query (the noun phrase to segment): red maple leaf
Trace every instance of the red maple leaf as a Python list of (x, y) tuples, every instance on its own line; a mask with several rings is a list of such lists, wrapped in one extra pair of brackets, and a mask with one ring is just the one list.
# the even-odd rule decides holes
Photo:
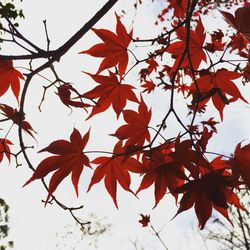
[[(221, 120), (223, 120), (223, 112), (225, 105), (240, 99), (247, 103), (248, 103), (241, 94), (239, 90), (233, 81), (243, 75), (239, 73), (234, 71), (229, 71), (223, 68), (218, 70), (214, 73), (215, 72), (209, 72), (201, 76), (196, 82), (199, 88), (201, 97), (204, 92), (204, 98), (199, 99), (202, 100), (201, 104), (203, 105), (208, 102), (211, 97), (213, 103), (215, 107), (220, 113)], [(191, 90), (190, 94), (193, 93), (197, 93), (196, 88), (193, 83), (190, 88)], [(229, 100), (226, 95), (232, 96)], [(195, 102), (200, 101), (196, 100)]]
[(2, 162), (4, 155), (6, 156), (9, 161), (10, 161), (10, 156), (11, 156), (10, 152), (10, 148), (9, 145), (12, 145), (12, 142), (7, 139), (5, 139), (1, 138), (0, 141), (0, 162)]
[(116, 29), (116, 34), (108, 30), (102, 29), (96, 29), (92, 28), (96, 35), (102, 39), (104, 43), (102, 43), (95, 45), (88, 50), (80, 52), (82, 54), (88, 54), (95, 57), (99, 57), (104, 58), (96, 74), (98, 74), (105, 69), (113, 67), (118, 65), (119, 73), (121, 77), (125, 73), (128, 62), (128, 57), (127, 48), (131, 42), (132, 36), (132, 31), (128, 34), (124, 26), (121, 22), (119, 17), (116, 15), (117, 22)]
[(250, 10), (250, 6), (243, 6), (245, 7), (238, 8), (235, 12), (235, 17), (230, 13), (224, 11), (220, 11), (224, 17), (227, 22), (239, 32), (243, 34), (244, 35), (246, 39), (250, 40), (250, 25), (249, 20)]
[[(169, 5), (165, 8), (163, 8), (161, 12), (157, 17), (161, 23), (162, 22), (166, 19), (165, 18), (166, 14), (168, 14), (172, 12), (172, 8), (173, 10), (173, 14), (172, 18), (177, 19), (182, 19), (186, 16), (188, 5), (189, 7), (188, 0), (172, 0), (167, 2), (168, 4)], [(155, 25), (158, 25), (158, 21), (157, 22), (156, 20)]]
[(237, 196), (232, 190), (234, 186), (234, 182), (231, 176), (225, 176), (221, 174), (223, 170), (219, 170), (205, 174), (201, 178), (193, 180), (179, 187), (175, 191), (178, 193), (184, 193), (182, 198), (180, 201), (180, 206), (175, 216), (184, 211), (190, 209), (194, 205), (195, 210), (199, 223), (200, 229), (203, 229), (207, 221), (211, 216), (212, 212), (212, 208), (216, 209), (220, 213), (232, 224), (228, 215), (227, 209), (229, 208), (228, 204), (233, 204), (239, 208), (244, 209), (241, 205)]
[(159, 65), (156, 60), (152, 57), (148, 59), (147, 58), (146, 63), (148, 64), (147, 71), (148, 69), (148, 74), (151, 74), (154, 70), (156, 73), (157, 68)]
[(115, 205), (118, 209), (118, 206), (116, 197), (117, 187), (117, 181), (123, 189), (132, 193), (134, 192), (130, 188), (130, 181), (131, 183), (129, 171), (136, 173), (142, 173), (142, 167), (141, 163), (134, 158), (126, 156), (127, 155), (121, 156), (117, 156), (120, 154), (124, 154), (126, 149), (122, 148), (122, 143), (120, 140), (115, 146), (113, 151), (114, 155), (111, 157), (99, 157), (91, 162), (98, 165), (95, 170), (88, 188), (88, 192), (93, 185), (99, 182), (104, 178), (105, 187), (112, 198)]
[(151, 57), (150, 56), (152, 55), (149, 55), (149, 59), (146, 60), (146, 62), (148, 65), (148, 67), (147, 68), (143, 68), (141, 69), (139, 75), (140, 73), (140, 80), (142, 81), (146, 81), (146, 77), (149, 76), (154, 70), (156, 73), (157, 68), (159, 65), (155, 59)]
[(177, 195), (173, 191), (180, 185), (184, 184), (184, 179), (188, 179), (187, 178), (184, 173), (182, 166), (177, 165), (173, 163), (173, 159), (169, 155), (172, 151), (174, 145), (167, 143), (152, 149), (144, 154), (143, 159), (143, 171), (140, 173), (144, 174), (143, 178), (141, 182), (140, 186), (136, 192), (136, 194), (154, 184), (155, 188), (154, 194), (155, 196), (155, 203), (154, 207), (156, 207), (159, 202), (164, 196), (166, 193), (168, 188), (172, 195), (177, 199)]
[(147, 227), (150, 222), (150, 215), (146, 215), (140, 214), (141, 218), (142, 217), (138, 222), (142, 224), (142, 227)]
[[(190, 30), (189, 40), (189, 44), (188, 48), (193, 67), (194, 69), (198, 69), (201, 62), (204, 61), (206, 62), (206, 54), (203, 49), (203, 45), (205, 40), (206, 34), (204, 31), (204, 28), (202, 23), (200, 19), (195, 30)], [(187, 44), (187, 32), (185, 28), (184, 27), (180, 27), (176, 32), (178, 37), (180, 41), (178, 41), (169, 45), (166, 50), (169, 53), (175, 58), (175, 61), (170, 73), (172, 73), (176, 70), (179, 65), (181, 59), (186, 48)], [(187, 54), (186, 54), (180, 66), (180, 68), (188, 68), (189, 66), (189, 60)]]
[(168, 8), (173, 8), (174, 10), (174, 17), (177, 17), (183, 19), (186, 15), (188, 4), (188, 0), (171, 0), (173, 1), (169, 1), (169, 5)]
[(18, 101), (19, 94), (20, 90), (20, 79), (24, 79), (23, 75), (17, 70), (13, 67), (13, 63), (12, 60), (0, 60), (0, 96), (4, 95), (7, 90), (11, 87), (11, 89), (17, 100)]
[(206, 46), (205, 44), (204, 48), (212, 53), (214, 53), (216, 51), (224, 51), (224, 48), (226, 43), (223, 43), (222, 40), (224, 36), (223, 32), (220, 30), (218, 30), (211, 34), (211, 43), (206, 43)]
[(109, 108), (111, 104), (118, 117), (123, 110), (126, 105), (127, 100), (139, 103), (137, 98), (133, 91), (134, 87), (128, 84), (121, 83), (119, 82), (116, 74), (110, 71), (109, 72), (109, 76), (97, 75), (93, 75), (89, 73), (84, 72), (93, 78), (93, 80), (100, 84), (93, 89), (81, 95), (86, 98), (93, 99), (99, 98), (97, 102), (97, 105), (93, 107), (91, 114), (89, 115), (87, 119), (91, 118), (94, 115), (103, 112)]
[(244, 145), (246, 146), (241, 147), (241, 143), (240, 143), (236, 146), (234, 154), (234, 158), (229, 161), (230, 164), (231, 162), (232, 168), (232, 172), (234, 177), (238, 179), (241, 176), (244, 182), (250, 190), (250, 144)]
[[(204, 157), (202, 152), (198, 151), (199, 148), (197, 147), (197, 150), (193, 149), (193, 142), (190, 140), (186, 140), (180, 141), (180, 137), (178, 136), (175, 141), (174, 148), (175, 149), (168, 153), (168, 157), (172, 160), (172, 164), (176, 166), (176, 168), (180, 169), (184, 166), (190, 173), (190, 174), (193, 178), (197, 178), (199, 174), (199, 170), (198, 170), (200, 166), (207, 167), (209, 167), (209, 163), (207, 161)], [(199, 143), (197, 146), (198, 146), (200, 147)]]
[(74, 188), (78, 197), (78, 185), (79, 179), (84, 167), (84, 165), (90, 167), (89, 159), (83, 152), (83, 151), (89, 139), (90, 130), (82, 137), (80, 133), (77, 129), (74, 129), (70, 137), (70, 141), (64, 140), (58, 140), (53, 142), (47, 147), (39, 151), (40, 153), (46, 151), (55, 155), (42, 160), (36, 169), (32, 176), (23, 186), (27, 185), (34, 180), (43, 178), (49, 174), (50, 172), (54, 172), (50, 180), (49, 184), (48, 195), (45, 204), (46, 204), (51, 196), (63, 179), (71, 173), (71, 177)]
[(208, 128), (207, 127), (203, 127), (203, 130), (201, 134), (199, 139), (197, 139), (196, 148), (202, 152), (206, 151), (206, 149), (208, 142), (211, 138), (213, 135), (214, 131), (212, 130), (208, 131)]
[(230, 43), (227, 45), (231, 47), (230, 53), (231, 52), (235, 50), (237, 50), (238, 55), (242, 56), (244, 52), (247, 52), (247, 48), (249, 41), (240, 33), (236, 33), (238, 34), (235, 34), (230, 37), (231, 39)]
[(73, 107), (83, 108), (86, 109), (86, 107), (90, 107), (90, 105), (85, 103), (81, 101), (82, 102), (77, 101), (73, 101), (71, 97), (71, 93), (73, 92), (79, 95), (76, 90), (76, 89), (72, 87), (73, 86), (67, 83), (64, 83), (64, 84), (60, 86), (57, 88), (58, 92), (56, 93), (59, 97), (63, 104), (67, 106), (68, 107), (72, 106)]
[(13, 123), (18, 125), (19, 127), (20, 121), (20, 115), (21, 117), (22, 123), (21, 128), (22, 126), (22, 129), (35, 139), (35, 138), (33, 134), (34, 132), (36, 135), (36, 132), (32, 127), (29, 122), (25, 121), (25, 117), (24, 115), (21, 116), (20, 113), (15, 109), (5, 104), (0, 104), (0, 110), (4, 113), (0, 113), (7, 117), (11, 119), (13, 122)]
[(219, 124), (219, 122), (216, 122), (212, 116), (211, 119), (210, 117), (207, 121), (203, 121), (201, 122), (205, 127), (206, 125), (208, 126), (212, 129), (211, 130), (217, 133), (217, 129), (216, 129), (215, 125)]
[(154, 82), (150, 80), (151, 81), (145, 80), (143, 84), (140, 86), (144, 88), (145, 89), (141, 92), (147, 92), (148, 94), (152, 92), (152, 90), (153, 92), (156, 86)]
[(150, 121), (151, 117), (151, 110), (148, 110), (146, 105), (142, 98), (141, 97), (141, 102), (138, 108), (138, 112), (136, 112), (132, 110), (125, 110), (123, 111), (123, 115), (124, 119), (127, 124), (123, 125), (117, 129), (114, 135), (120, 140), (127, 140), (126, 142), (126, 146), (130, 146), (133, 145), (138, 147), (143, 146), (145, 141), (150, 141), (150, 134), (148, 130), (148, 125)]

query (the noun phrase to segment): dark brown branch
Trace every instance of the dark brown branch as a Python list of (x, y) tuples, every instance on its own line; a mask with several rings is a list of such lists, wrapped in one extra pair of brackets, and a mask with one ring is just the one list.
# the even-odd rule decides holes
[[(48, 65), (54, 62), (55, 61), (59, 61), (62, 56), (77, 42), (81, 39), (83, 35), (87, 33), (108, 11), (119, 1), (117, 0), (110, 0), (84, 25), (68, 40), (60, 47), (56, 50), (47, 52), (43, 50), (39, 49), (37, 53), (26, 55), (0, 55), (0, 60), (6, 60), (10, 59), (15, 60), (27, 59), (44, 58), (48, 58), (52, 57), (49, 64)], [(45, 68), (49, 67), (47, 66), (47, 64)]]
[(55, 50), (51, 50), (53, 51), (44, 51), (36, 53), (23, 55), (0, 55), (0, 60), (27, 60), (41, 58), (48, 58), (56, 54), (57, 51)]
[(54, 60), (59, 61), (61, 56), (65, 54), (77, 41), (81, 39), (83, 35), (87, 33), (105, 14), (119, 1), (117, 0), (109, 0), (91, 19), (77, 32), (64, 44), (57, 50), (58, 52), (59, 53), (54, 56)]
[(49, 38), (47, 26), (46, 20), (43, 20), (43, 21), (45, 32), (47, 43), (47, 51), (49, 51), (50, 43), (51, 42)]
[(11, 34), (16, 37), (20, 39), (26, 43), (37, 51), (39, 52), (43, 52), (43, 50), (34, 44), (20, 33), (16, 27), (12, 23), (8, 18), (5, 18), (9, 25), (11, 30), (14, 31)]
[[(110, 10), (118, 0), (109, 0), (88, 22), (66, 42), (58, 49), (54, 56), (52, 56), (50, 60), (39, 67), (33, 71), (29, 74), (28, 75), (24, 85), (23, 91), (21, 97), (20, 104), (20, 108), (19, 113), (23, 113), (24, 109), (24, 105), (28, 88), (33, 76), (47, 68), (51, 66), (54, 61), (59, 61), (62, 56), (89, 30)], [(19, 136), (20, 146), (22, 149), (25, 148), (23, 140), (22, 131), (22, 119), (20, 119), (19, 126)], [(34, 168), (29, 160), (29, 159), (24, 149), (24, 151), (23, 151), (25, 159), (32, 170), (34, 170)]]
[[(29, 86), (34, 76), (45, 69), (51, 67), (51, 66), (55, 61), (59, 61), (62, 56), (91, 28), (111, 9), (118, 0), (110, 0), (82, 27), (75, 35), (74, 35), (60, 47), (52, 57), (45, 63), (37, 68), (27, 75), (27, 76), (23, 89), (21, 96), (20, 103), (20, 108), (19, 113), (23, 113), (25, 104), (26, 96), (28, 89)], [(30, 160), (25, 150), (25, 146), (23, 138), (22, 129), (22, 120), (20, 115), (18, 133), (19, 141), (21, 149), (25, 159), (30, 169), (34, 170), (35, 172), (35, 169)], [(57, 200), (56, 200), (54, 196), (52, 196), (56, 203), (61, 207), (66, 210), (70, 211), (70, 212), (72, 216), (72, 208), (67, 207)], [(42, 182), (45, 188), (48, 190), (48, 188), (46, 184), (42, 178)], [(75, 219), (74, 215), (73, 218)]]

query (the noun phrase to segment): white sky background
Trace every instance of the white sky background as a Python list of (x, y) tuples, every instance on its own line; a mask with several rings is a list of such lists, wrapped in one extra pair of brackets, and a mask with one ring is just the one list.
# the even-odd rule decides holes
[[(161, 236), (170, 250), (203, 249), (198, 243), (199, 237), (194, 238), (191, 229), (197, 225), (197, 221), (191, 210), (180, 215), (170, 222), (170, 220), (176, 212), (174, 201), (167, 195), (153, 211), (152, 209), (154, 202), (153, 188), (141, 193), (138, 200), (128, 193), (118, 187), (118, 197), (119, 210), (116, 209), (102, 182), (94, 186), (87, 195), (86, 190), (91, 177), (91, 170), (84, 169), (79, 186), (80, 195), (77, 201), (70, 178), (66, 178), (56, 191), (56, 197), (70, 206), (84, 205), (84, 209), (79, 211), (79, 216), (88, 219), (87, 214), (93, 212), (100, 218), (107, 217), (104, 222), (112, 223), (111, 232), (100, 238), (98, 250), (115, 249), (131, 250), (135, 248), (130, 240), (139, 242), (146, 250), (163, 249), (158, 241), (150, 232), (149, 228), (142, 228), (138, 221), (140, 213), (150, 214), (152, 223), (157, 230), (162, 229)], [(35, 250), (56, 249), (53, 237), (57, 231), (62, 231), (65, 225), (75, 223), (69, 213), (64, 211), (55, 205), (44, 208), (42, 201), (47, 195), (40, 181), (36, 181), (22, 189), (21, 187), (32, 174), (25, 164), (16, 170), (13, 162), (9, 167), (6, 161), (0, 165), (0, 197), (4, 198), (10, 206), (10, 214), (11, 226), (10, 235), (17, 250)], [(59, 98), (54, 93), (56, 88), (51, 88), (42, 107), (43, 113), (38, 112), (38, 106), (40, 102), (44, 85), (50, 84), (38, 76), (31, 84), (25, 108), (26, 118), (39, 133), (37, 137), (38, 145), (27, 136), (26, 144), (35, 145), (35, 150), (28, 151), (35, 167), (43, 159), (49, 155), (45, 153), (35, 154), (38, 150), (46, 146), (51, 142), (58, 139), (68, 139), (74, 126), (80, 130), (82, 134), (86, 133), (92, 122), (91, 139), (87, 149), (111, 150), (116, 140), (105, 135), (112, 133), (118, 127), (115, 114), (110, 110), (104, 114), (97, 115), (90, 121), (84, 121), (86, 115), (84, 111), (75, 109), (69, 117), (70, 110), (60, 102)], [(47, 0), (42, 1), (24, 0), (22, 6), (26, 19), (20, 22), (21, 31), (35, 43), (44, 48), (46, 47), (46, 39), (42, 20), (46, 19), (51, 44), (51, 48), (57, 48), (79, 29), (85, 22), (89, 20), (106, 1), (97, 0), (87, 1), (80, 0), (64, 1), (55, 0), (51, 1)], [(81, 70), (94, 73), (98, 67), (97, 59), (87, 55), (79, 55), (78, 52), (89, 48), (100, 41), (91, 30), (55, 65), (60, 77), (65, 80), (74, 83), (79, 91), (93, 88), (93, 83), (90, 78), (84, 75)], [(215, 137), (211, 142), (211, 147), (216, 147), (217, 152), (231, 153), (237, 143), (244, 139), (249, 138), (249, 120), (245, 120), (245, 113), (241, 111), (248, 106), (240, 101), (234, 105), (230, 105), (230, 109), (225, 108), (224, 123), (219, 130), (219, 140)], [(140, 23), (135, 30), (137, 35), (143, 34), (147, 37), (154, 37), (153, 33), (157, 34), (157, 30), (153, 24), (158, 10), (144, 7), (142, 13), (138, 12), (135, 22)], [(121, 5), (117, 5), (94, 27), (115, 30), (115, 10), (120, 13)], [(165, 110), (163, 105), (158, 105), (152, 124), (160, 123)], [(126, 27), (131, 27), (131, 18), (135, 12), (130, 12), (126, 19), (122, 19)], [(125, 10), (132, 11), (132, 1), (121, 1)], [(1, 102), (9, 104), (11, 99), (15, 106), (13, 95), (1, 98)], [(80, 243), (76, 249), (87, 249), (88, 239)], [(158, 102), (159, 96), (149, 100), (154, 106)], [(174, 125), (168, 127), (170, 136), (175, 130)], [(139, 181), (133, 181), (134, 188), (138, 187)], [(10, 47), (5, 50), (14, 54)], [(18, 62), (14, 66), (20, 66), (24, 63)], [(10, 134), (15, 137), (15, 129)], [(217, 111), (213, 115), (218, 119)], [(149, 32), (146, 34), (145, 26)], [(97, 157), (90, 155), (91, 159)], [(131, 2), (131, 7), (126, 3)], [(101, 124), (100, 128), (95, 124)], [(46, 72), (41, 73), (46, 76)], [(63, 249), (73, 249), (69, 247)]]

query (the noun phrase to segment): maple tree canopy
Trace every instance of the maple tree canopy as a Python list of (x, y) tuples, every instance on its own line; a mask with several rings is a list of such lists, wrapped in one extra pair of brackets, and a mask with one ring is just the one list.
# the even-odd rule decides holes
[[(228, 114), (224, 110), (229, 110), (237, 103), (248, 118), (250, 110), (243, 110), (250, 103), (243, 90), (249, 91), (250, 69), (250, 24), (249, 20), (250, 6), (246, 1), (232, 1), (180, 0), (163, 1), (159, 14), (152, 22), (159, 33), (155, 37), (137, 35), (137, 27), (133, 20), (128, 20), (126, 11), (118, 10), (112, 13), (116, 26), (115, 31), (107, 27), (101, 28), (97, 23), (119, 0), (108, 0), (105, 5), (76, 33), (57, 49), (50, 50), (46, 23), (47, 48), (41, 48), (20, 33), (17, 21), (21, 24), (22, 12), (15, 9), (14, 5), (0, 4), (0, 23), (1, 44), (11, 42), (24, 51), (18, 55), (10, 55), (1, 50), (0, 60), (0, 109), (2, 128), (0, 142), (0, 161), (3, 166), (6, 158), (13, 165), (19, 165), (20, 155), (24, 156), (25, 163), (33, 172), (27, 179), (23, 186), (32, 185), (33, 181), (41, 180), (48, 192), (45, 205), (52, 201), (72, 214), (72, 208), (68, 207), (56, 198), (56, 190), (60, 189), (61, 182), (70, 175), (73, 186), (77, 196), (83, 191), (79, 184), (80, 177), (89, 185), (86, 191), (91, 192), (95, 185), (103, 185), (117, 208), (119, 203), (118, 185), (140, 199), (140, 193), (153, 185), (155, 201), (151, 208), (155, 207), (161, 202), (167, 202), (168, 196), (174, 197), (177, 207), (176, 216), (193, 207), (199, 223), (199, 227), (203, 230), (214, 209), (231, 223), (228, 207), (233, 206), (244, 210), (236, 191), (243, 187), (250, 188), (250, 149), (249, 138), (235, 145), (234, 152), (223, 153), (209, 147), (210, 139), (219, 139), (220, 131), (219, 125)], [(82, 112), (80, 127), (66, 128), (70, 139), (57, 139), (44, 148), (38, 142), (39, 152), (45, 156), (36, 167), (29, 155), (30, 140), (36, 143), (38, 131), (25, 116), (25, 110), (29, 110), (27, 92), (31, 85), (40, 83), (35, 80), (35, 75), (49, 81), (41, 96), (40, 111), (47, 112), (42, 107), (48, 91), (65, 108), (75, 112), (76, 108)], [(54, 66), (79, 39), (83, 47), (78, 56), (84, 62), (90, 57), (97, 58), (96, 70), (90, 72), (82, 71), (90, 83), (86, 86), (79, 83), (71, 83), (69, 79), (62, 79)], [(96, 126), (94, 119), (105, 115), (109, 109), (119, 125), (105, 137), (116, 141), (112, 149), (97, 150), (89, 147), (89, 143), (96, 140), (94, 129), (86, 126), (85, 120)], [(100, 41), (88, 48), (84, 47), (85, 32), (93, 32)], [(218, 22), (223, 23), (221, 30), (214, 25), (209, 32), (205, 17), (215, 12), (214, 23)], [(141, 214), (140, 222), (144, 228), (150, 223), (150, 216)], [(135, 190), (131, 188), (132, 174), (140, 179), (140, 184)], [(87, 179), (84, 174), (87, 166), (92, 173), (92, 179)], [(145, 0), (141, 0), (132, 7), (139, 11)], [(26, 67), (16, 67), (21, 60), (25, 60)], [(7, 94), (15, 99), (8, 102), (4, 98)], [(179, 128), (178, 132), (173, 135), (171, 127)], [(21, 150), (16, 151), (12, 148), (19, 145)], [(46, 76), (46, 70), (50, 70), (52, 75)], [(180, 98), (184, 101), (176, 104)], [(151, 6), (158, 2), (152, 1)], [(40, 64), (32, 63), (39, 60)], [(152, 101), (157, 99), (157, 105)], [(46, 157), (45, 152), (51, 154)]]

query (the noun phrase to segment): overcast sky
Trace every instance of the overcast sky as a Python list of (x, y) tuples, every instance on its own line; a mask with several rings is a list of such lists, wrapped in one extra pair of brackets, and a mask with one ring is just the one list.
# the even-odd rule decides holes
[[(154, 203), (153, 188), (143, 192), (139, 195), (139, 199), (135, 199), (133, 195), (118, 188), (118, 198), (119, 210), (116, 209), (102, 182), (92, 188), (87, 195), (86, 191), (91, 175), (91, 170), (87, 169), (83, 172), (79, 185), (80, 195), (77, 200), (69, 177), (58, 188), (56, 196), (70, 206), (84, 205), (84, 209), (78, 212), (81, 218), (88, 218), (88, 213), (94, 213), (100, 218), (107, 218), (102, 222), (112, 224), (110, 232), (100, 239), (98, 250), (114, 249), (129, 250), (135, 249), (131, 241), (137, 241), (145, 250), (162, 249), (160, 243), (152, 234), (148, 228), (142, 228), (138, 221), (140, 213), (150, 214), (155, 228), (161, 230), (161, 236), (170, 250), (181, 250), (196, 249), (200, 236), (193, 237), (192, 228), (197, 226), (197, 220), (193, 216), (192, 210), (180, 215), (170, 222), (176, 211), (175, 202), (167, 195), (153, 211), (152, 208)], [(40, 201), (48, 196), (41, 183), (38, 180), (24, 188), (22, 186), (32, 174), (25, 164), (16, 169), (13, 163), (5, 162), (1, 164), (0, 179), (0, 197), (5, 199), (10, 206), (11, 236), (17, 250), (35, 250), (55, 249), (56, 240), (52, 238), (68, 224), (74, 224), (72, 217), (66, 212), (55, 205), (45, 207)], [(115, 115), (110, 110), (105, 114), (94, 117), (92, 121), (84, 121), (86, 114), (81, 110), (75, 110), (70, 115), (70, 110), (61, 104), (59, 99), (55, 94), (55, 88), (49, 91), (42, 108), (43, 112), (38, 112), (38, 106), (42, 96), (43, 85), (50, 84), (37, 76), (32, 83), (25, 108), (27, 119), (38, 133), (37, 138), (38, 144), (27, 137), (25, 142), (35, 146), (34, 152), (28, 151), (35, 166), (49, 154), (43, 153), (36, 155), (37, 151), (56, 139), (68, 139), (73, 127), (78, 128), (83, 135), (91, 127), (92, 138), (87, 149), (112, 149), (115, 139), (106, 135), (112, 133), (118, 127)], [(74, 0), (70, 1), (48, 0), (41, 1), (25, 0), (22, 4), (26, 19), (20, 22), (20, 30), (34, 42), (45, 48), (46, 40), (42, 21), (46, 19), (52, 49), (56, 48), (63, 43), (88, 20), (107, 1), (95, 0), (90, 1)], [(80, 71), (95, 72), (98, 66), (96, 59), (86, 55), (78, 55), (79, 52), (88, 48), (99, 41), (92, 32), (88, 32), (62, 59), (55, 67), (63, 79), (83, 88), (91, 88), (90, 78), (85, 75)], [(233, 106), (233, 112), (225, 110), (225, 125), (221, 128), (220, 140), (212, 141), (212, 146), (216, 146), (219, 151), (230, 152), (239, 141), (249, 137), (249, 120), (242, 124), (241, 119), (245, 116), (240, 111), (243, 107), (241, 103)], [(134, 28), (137, 35), (153, 36), (158, 30), (153, 26), (155, 17), (158, 12), (156, 7), (152, 8), (142, 8), (142, 12), (138, 11), (135, 21), (140, 23)], [(123, 7), (129, 13), (127, 18), (122, 20), (128, 28), (132, 26), (131, 18), (134, 14), (131, 1), (121, 1), (125, 6), (117, 5), (95, 26), (99, 28), (106, 28), (114, 31), (115, 25), (115, 10), (120, 14)], [(159, 122), (166, 109), (160, 108), (155, 113), (153, 124)], [(90, 239), (86, 239), (79, 243), (77, 249), (86, 249)], [(9, 103), (10, 97), (15, 105), (12, 95), (2, 98), (1, 102)], [(225, 143), (230, 135), (231, 146), (225, 149)], [(153, 106), (159, 97), (150, 100)], [(11, 48), (5, 47), (7, 52), (15, 52)], [(20, 62), (16, 62), (15, 66), (25, 66)], [(138, 187), (138, 181), (134, 181), (134, 187)], [(148, 35), (143, 27), (147, 27), (149, 31)], [(232, 133), (232, 129), (243, 133)], [(15, 131), (11, 131), (11, 136), (15, 137)], [(103, 124), (101, 129), (95, 124)], [(71, 249), (69, 245), (64, 249)], [(174, 127), (169, 131), (175, 131)], [(71, 244), (66, 240), (65, 244)], [(151, 1), (144, 5), (149, 5)], [(90, 156), (92, 159), (96, 156)], [(42, 73), (46, 76), (46, 72)]]

